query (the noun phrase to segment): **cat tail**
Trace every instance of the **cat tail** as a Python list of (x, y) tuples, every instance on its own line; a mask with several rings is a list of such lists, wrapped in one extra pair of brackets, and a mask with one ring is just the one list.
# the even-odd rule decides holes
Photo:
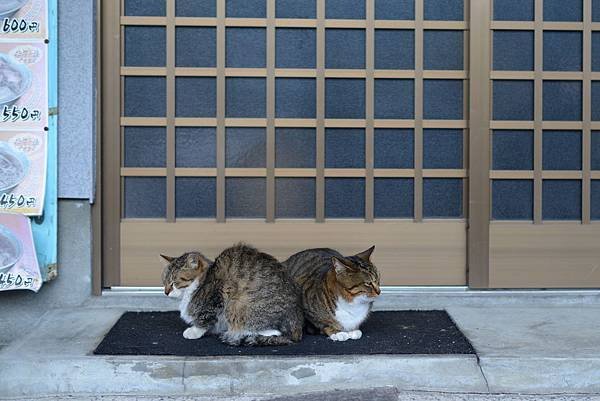
[(267, 336), (256, 333), (237, 333), (225, 332), (220, 337), (221, 341), (229, 345), (236, 346), (246, 345), (251, 346), (271, 346), (288, 345), (301, 339), (296, 339), (294, 335), (290, 336), (286, 335), (271, 336)]
[(294, 342), (290, 337), (284, 336), (268, 336), (256, 335), (254, 336), (249, 336), (245, 338), (245, 344), (252, 346), (280, 346), (293, 344)]
[(252, 336), (246, 337), (245, 342), (247, 345), (260, 346), (272, 346), (289, 345), (301, 341), (303, 332), (301, 324), (291, 328), (287, 331), (282, 330), (284, 334), (277, 336), (265, 336), (258, 334)]
[(301, 323), (299, 326), (293, 327), (290, 333), (290, 337), (293, 342), (299, 342), (302, 340), (303, 332), (303, 328)]

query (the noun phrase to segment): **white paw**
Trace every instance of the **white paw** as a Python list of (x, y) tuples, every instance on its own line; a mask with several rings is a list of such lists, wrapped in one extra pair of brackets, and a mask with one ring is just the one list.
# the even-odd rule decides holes
[(348, 333), (350, 337), (348, 338), (355, 340), (357, 340), (361, 338), (362, 336), (362, 331), (360, 330), (349, 331)]
[(335, 333), (329, 336), (330, 339), (334, 341), (345, 341), (351, 338), (349, 333), (347, 332), (337, 332), (339, 333)]
[(283, 334), (278, 330), (264, 330), (258, 332), (259, 335), (267, 337), (276, 336), (280, 336)]
[(205, 329), (193, 326), (188, 328), (183, 332), (183, 337), (187, 339), (196, 339), (200, 338), (205, 334), (207, 330)]

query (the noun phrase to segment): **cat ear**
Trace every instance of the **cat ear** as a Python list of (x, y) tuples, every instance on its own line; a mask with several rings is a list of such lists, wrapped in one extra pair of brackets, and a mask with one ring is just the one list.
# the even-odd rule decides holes
[(352, 269), (352, 268), (336, 257), (334, 255), (332, 258), (332, 262), (335, 269), (336, 274), (340, 274)]
[(160, 254), (159, 257), (159, 261), (160, 259), (161, 263), (163, 266), (164, 267), (168, 266), (175, 258), (167, 256), (163, 254)]
[(365, 261), (370, 262), (370, 259), (373, 252), (375, 248), (375, 246), (373, 246), (368, 249), (362, 252), (355, 255), (357, 257)]
[(200, 267), (201, 263), (200, 256), (197, 254), (190, 254), (187, 259), (186, 268), (192, 270), (196, 270)]

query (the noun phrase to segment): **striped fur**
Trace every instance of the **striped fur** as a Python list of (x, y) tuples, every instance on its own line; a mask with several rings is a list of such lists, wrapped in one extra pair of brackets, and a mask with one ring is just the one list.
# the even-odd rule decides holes
[[(283, 263), (302, 292), (302, 301), (309, 332), (316, 332), (324, 334), (335, 340), (353, 338), (362, 335), (357, 328), (366, 318), (374, 300), (380, 293), (380, 279), (376, 268), (369, 260), (374, 247), (367, 250), (356, 255), (345, 257), (335, 250), (324, 248), (306, 250), (293, 255)], [(341, 318), (355, 313), (360, 314), (352, 319)], [(349, 333), (346, 335), (338, 335), (338, 333)], [(346, 322), (350, 320), (354, 322), (350, 324)], [(368, 304), (365, 311), (364, 303)], [(354, 331), (358, 333), (350, 334)]]
[(177, 258), (162, 257), (166, 264), (162, 279), (167, 296), (174, 291), (182, 292), (182, 303), (180, 307), (182, 318), (192, 326), (193, 330), (188, 329), (184, 337), (192, 339), (201, 337), (206, 332), (218, 334), (223, 342), (234, 345), (283, 345), (298, 341), (302, 338), (303, 316), (299, 290), (280, 263), (276, 259), (249, 246), (241, 244), (225, 250), (212, 262), (196, 251), (187, 253)]

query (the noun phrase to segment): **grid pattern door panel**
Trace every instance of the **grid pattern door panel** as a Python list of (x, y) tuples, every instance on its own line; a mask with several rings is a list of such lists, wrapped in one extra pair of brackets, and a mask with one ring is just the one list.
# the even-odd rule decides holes
[[(473, 31), (473, 35), (479, 35), (483, 40), (474, 39), (479, 50), (489, 56), (490, 64), (478, 64), (477, 78), (472, 76), (473, 87), (484, 88), (474, 93), (473, 102), (490, 100), (471, 138), (483, 138), (481, 142), (472, 145), (484, 152), (485, 157), (477, 158), (472, 152), (471, 159), (484, 174), (472, 174), (472, 207), (470, 212), (478, 217), (470, 223), (478, 230), (469, 240), (470, 286), (485, 288), (597, 288), (600, 284), (600, 273), (594, 268), (600, 257), (597, 239), (600, 234), (598, 223), (600, 206), (597, 137), (600, 103), (600, 76), (596, 73), (600, 56), (598, 39), (600, 2), (596, 0), (495, 0), (473, 6), (482, 22)], [(487, 242), (488, 247), (477, 247)]]
[(235, 241), (245, 240), (282, 259), (301, 249), (328, 246), (349, 254), (375, 243), (378, 250), (375, 260), (387, 285), (464, 285), (466, 281), (466, 236), (468, 161), (469, 0), (114, 0), (103, 2), (103, 86), (114, 100), (103, 97), (103, 151), (103, 172), (103, 259), (108, 266), (104, 285), (157, 285), (161, 273), (154, 257), (157, 249), (173, 255), (199, 246), (210, 258)]
[(178, 0), (121, 0), (120, 28), (122, 33), (121, 76), (121, 151), (122, 219), (157, 218), (171, 223), (180, 218), (212, 219), (218, 222), (250, 218), (272, 222), (277, 219), (298, 218), (322, 222), (328, 219), (357, 219), (370, 222), (380, 219), (463, 219), (466, 214), (468, 53), (468, 3), (461, 0), (254, 0), (198, 1)]
[(595, 41), (597, 28), (593, 23), (597, 2), (590, 0), (530, 0), (526, 1), (494, 0), (491, 21), (491, 73), (492, 87), (491, 136), (491, 220), (530, 220), (537, 224), (544, 221), (563, 220), (587, 223), (594, 219), (593, 212), (598, 207), (592, 194), (595, 179), (599, 178), (594, 171), (594, 110), (600, 110), (600, 97), (594, 97), (597, 76), (593, 73), (597, 47)]

